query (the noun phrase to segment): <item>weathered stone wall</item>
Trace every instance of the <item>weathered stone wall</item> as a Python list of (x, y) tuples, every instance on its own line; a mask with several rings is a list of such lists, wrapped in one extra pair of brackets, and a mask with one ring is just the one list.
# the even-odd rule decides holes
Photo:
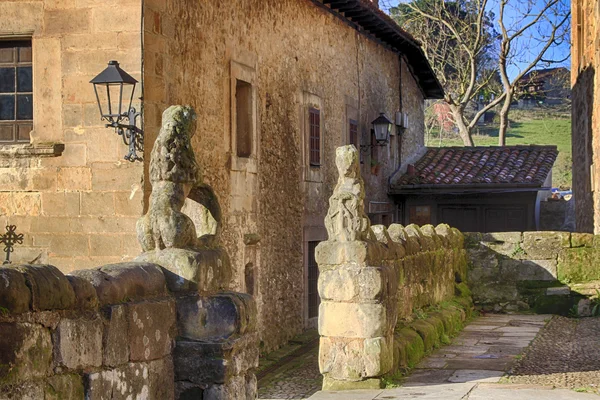
[(162, 268), (154, 264), (137, 262), (108, 265), (100, 268), (76, 271), (66, 277), (55, 267), (48, 265), (23, 265), (0, 268), (0, 392), (3, 399), (114, 399), (137, 398), (161, 400), (185, 398), (224, 399), (252, 399), (256, 397), (256, 380), (252, 371), (258, 365), (258, 343), (255, 328), (255, 308), (250, 296), (231, 293), (201, 295), (197, 292), (170, 293)]
[[(100, 118), (93, 88), (89, 81), (107, 66), (109, 60), (117, 59), (125, 69), (140, 81), (142, 68), (140, 24), (142, 0), (76, 1), (33, 0), (29, 1), (0, 1), (0, 38), (31, 37), (33, 49), (33, 128), (30, 145), (9, 145), (0, 147), (0, 226), (15, 224), (20, 232), (26, 234), (24, 245), (16, 248), (13, 260), (21, 262), (53, 263), (64, 272), (116, 262), (129, 258), (139, 252), (134, 230), (136, 220), (142, 211), (142, 166), (122, 160), (127, 148), (113, 130), (105, 128)], [(141, 85), (138, 85), (133, 105), (140, 110)]]
[[(339, 174), (338, 182), (330, 199), (328, 212), (325, 222), (330, 238), (317, 246), (316, 259), (319, 265), (319, 292), (322, 301), (319, 310), (319, 332), (321, 336), (319, 360), (320, 371), (324, 376), (323, 388), (327, 390), (379, 387), (382, 377), (407, 364), (407, 349), (416, 344), (404, 329), (415, 310), (452, 300), (466, 274), (467, 263), (462, 234), (457, 230), (446, 225), (419, 227), (415, 225), (404, 227), (399, 224), (370, 226), (363, 209), (364, 187), (359, 171), (357, 150), (352, 145), (337, 148), (336, 158)], [(421, 337), (421, 346), (427, 337), (426, 351), (431, 350), (434, 342), (430, 331), (437, 332), (438, 328), (424, 321), (412, 324), (413, 334)], [(455, 309), (442, 319), (438, 319), (441, 328), (435, 337), (438, 341), (444, 332), (443, 324), (447, 323), (449, 334), (457, 327), (451, 321), (457, 318), (461, 321), (465, 318)]]
[[(161, 112), (167, 104), (191, 104), (198, 114), (198, 132), (192, 142), (207, 181), (214, 189), (222, 208), (222, 241), (230, 254), (233, 270), (233, 288), (255, 294), (259, 310), (259, 327), (266, 352), (283, 343), (308, 325), (306, 254), (307, 241), (322, 241), (327, 237), (323, 223), (331, 188), (335, 182), (334, 147), (348, 143), (348, 118), (357, 119), (361, 144), (370, 144), (370, 122), (382, 112), (393, 118), (399, 107), (399, 56), (357, 31), (309, 0), (285, 0), (273, 2), (243, 0), (213, 2), (145, 1), (144, 28), (145, 127), (150, 136), (158, 131)], [(233, 87), (237, 78), (250, 82), (255, 90), (256, 151), (246, 160), (236, 157), (234, 143)], [(403, 158), (422, 144), (423, 96), (407, 66), (403, 62), (402, 75), (403, 112), (408, 112), (411, 126), (404, 134)], [(369, 201), (388, 202), (386, 177), (397, 167), (398, 153), (397, 136), (393, 136), (391, 145), (377, 149), (381, 165), (377, 175), (371, 173), (370, 150), (363, 154), (362, 172), (365, 177), (367, 208)], [(308, 167), (306, 151), (306, 114), (309, 104), (317, 104), (321, 111), (323, 144), (321, 168)], [(275, 323), (280, 329), (269, 329)]]
[(600, 252), (598, 237), (591, 234), (560, 232), (507, 232), (503, 233), (464, 233), (469, 262), (468, 280), (471, 288), (474, 302), (485, 310), (496, 311), (507, 311), (530, 310), (542, 313), (553, 313), (566, 314), (586, 296), (595, 295), (595, 289), (600, 287), (600, 269), (597, 262)]
[(573, 184), (574, 198), (576, 202), (576, 223), (578, 232), (600, 233), (600, 202), (599, 189), (600, 163), (600, 138), (598, 134), (600, 127), (600, 81), (597, 71), (600, 67), (600, 23), (600, 0), (572, 0), (573, 20), (571, 55), (572, 112)]

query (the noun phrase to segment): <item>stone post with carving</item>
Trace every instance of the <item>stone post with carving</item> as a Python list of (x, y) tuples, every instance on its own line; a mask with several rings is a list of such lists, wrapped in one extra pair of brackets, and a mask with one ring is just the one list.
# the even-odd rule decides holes
[[(176, 399), (201, 398), (214, 400), (255, 399), (257, 394), (257, 381), (253, 370), (258, 366), (259, 342), (256, 326), (257, 309), (252, 295), (227, 291), (231, 276), (229, 260), (226, 251), (218, 245), (218, 225), (220, 221), (220, 209), (212, 188), (203, 182), (190, 140), (195, 131), (195, 112), (189, 106), (171, 106), (163, 112), (162, 127), (152, 149), (149, 173), (152, 189), (148, 211), (137, 223), (138, 239), (144, 251), (136, 260), (158, 264), (162, 267), (167, 287), (175, 295), (177, 312), (177, 338), (173, 355)], [(191, 202), (201, 221), (214, 220), (214, 226), (198, 224), (182, 211), (185, 203)]]
[(336, 152), (336, 163), (340, 178), (329, 201), (329, 208), (325, 221), (329, 239), (317, 245), (316, 256), (320, 273), (318, 285), (319, 293), (322, 300), (319, 311), (319, 331), (320, 335), (319, 368), (324, 377), (323, 390), (331, 390), (369, 388), (380, 388), (381, 377), (392, 369), (393, 359), (393, 332), (397, 317), (397, 269), (395, 264), (402, 247), (391, 240), (384, 226), (371, 227), (364, 210), (364, 184), (360, 175), (358, 150), (351, 145), (338, 148)]

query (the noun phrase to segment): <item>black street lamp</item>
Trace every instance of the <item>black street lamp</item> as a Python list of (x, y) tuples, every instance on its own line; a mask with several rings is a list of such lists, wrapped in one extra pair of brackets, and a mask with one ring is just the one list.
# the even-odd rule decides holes
[(391, 131), (392, 125), (393, 123), (386, 117), (384, 113), (380, 113), (379, 117), (378, 117), (370, 123), (373, 125), (372, 132), (374, 133), (377, 144), (363, 145), (360, 146), (362, 150), (366, 151), (366, 150), (375, 146), (385, 146), (389, 142), (389, 138)]
[[(141, 114), (131, 105), (137, 81), (120, 67), (118, 61), (109, 61), (107, 68), (89, 82), (93, 84), (102, 120), (109, 122), (104, 126), (114, 128), (117, 133), (122, 136), (124, 143), (129, 146), (129, 152), (124, 158), (129, 161), (142, 161), (142, 157), (137, 155), (136, 151), (143, 151), (143, 131), (136, 126), (136, 120)], [(126, 96), (124, 100), (130, 102), (125, 107), (125, 112), (123, 108), (124, 93)], [(127, 124), (121, 123), (125, 119), (129, 120)]]

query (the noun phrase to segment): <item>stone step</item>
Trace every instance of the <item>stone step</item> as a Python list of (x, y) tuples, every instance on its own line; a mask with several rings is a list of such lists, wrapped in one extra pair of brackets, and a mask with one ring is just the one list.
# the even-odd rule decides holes
[(546, 295), (549, 296), (568, 296), (571, 294), (571, 290), (568, 285), (563, 286), (546, 288)]

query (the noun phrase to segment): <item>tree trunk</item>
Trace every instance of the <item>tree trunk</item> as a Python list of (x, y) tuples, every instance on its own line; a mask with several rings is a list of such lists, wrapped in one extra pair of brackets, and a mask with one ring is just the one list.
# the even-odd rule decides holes
[(512, 91), (513, 90), (509, 90), (504, 100), (503, 105), (499, 113), (500, 124), (499, 129), (499, 136), (498, 146), (506, 146), (506, 136), (507, 130), (509, 126), (509, 113), (513, 96)]
[(460, 136), (465, 146), (474, 146), (474, 143), (472, 139), (470, 127), (465, 123), (463, 113), (464, 110), (459, 106), (454, 105), (450, 104), (449, 107), (454, 119), (455, 124), (459, 131)]

